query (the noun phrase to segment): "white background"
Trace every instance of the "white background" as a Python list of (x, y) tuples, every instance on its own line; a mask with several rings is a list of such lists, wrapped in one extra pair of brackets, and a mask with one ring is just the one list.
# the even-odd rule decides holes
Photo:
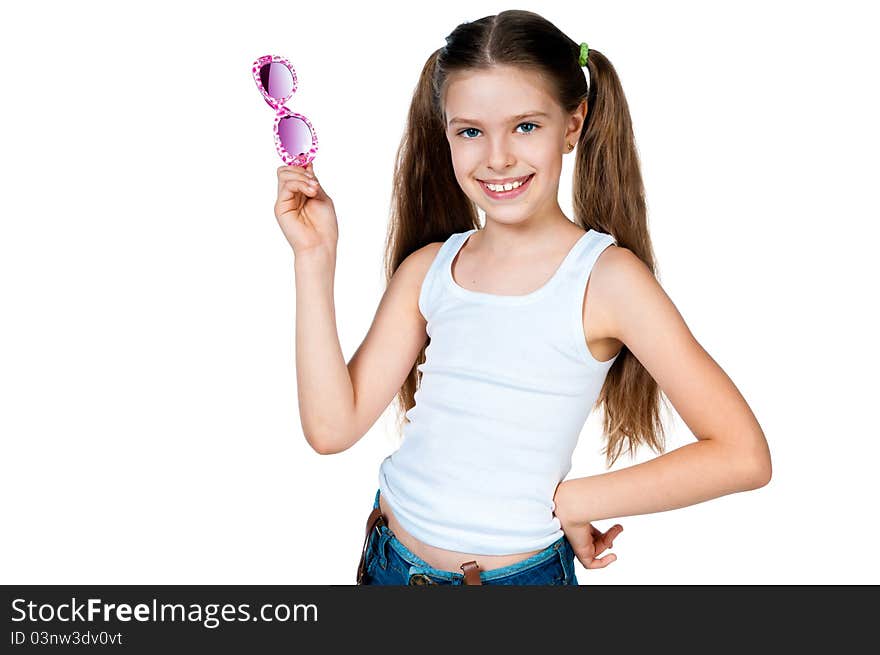
[[(576, 570), (582, 584), (681, 583), (879, 583), (876, 468), (880, 445), (877, 423), (877, 124), (875, 24), (866, 14), (869, 3), (716, 3), (548, 2), (517, 4), (470, 1), (438, 4), (240, 3), (18, 3), (4, 12), (0, 48), (3, 88), (0, 266), (0, 531), (0, 583), (351, 584), (382, 459), (396, 448), (393, 405), (354, 448), (333, 456), (319, 456), (305, 443), (298, 417), (294, 344), (295, 302), (293, 255), (273, 215), (279, 160), (271, 135), (273, 113), (254, 87), (250, 64), (264, 53), (286, 55), (298, 70), (300, 88), (289, 106), (313, 120), (321, 143), (314, 170), (336, 204), (340, 228), (335, 298), (340, 341), (347, 361), (365, 336), (385, 286), (381, 263), (388, 220), (393, 162), (413, 89), (425, 60), (457, 24), (511, 8), (532, 9), (611, 59), (627, 95), (641, 158), (661, 282), (698, 340), (735, 381), (759, 419), (771, 446), (774, 477), (768, 486), (671, 511), (596, 522), (603, 530), (620, 521), (616, 563), (599, 571)], [(598, 415), (591, 416), (582, 434), (569, 478), (604, 472)], [(695, 440), (677, 413), (669, 426), (669, 449)], [(559, 200), (570, 217), (571, 157), (566, 157)]]

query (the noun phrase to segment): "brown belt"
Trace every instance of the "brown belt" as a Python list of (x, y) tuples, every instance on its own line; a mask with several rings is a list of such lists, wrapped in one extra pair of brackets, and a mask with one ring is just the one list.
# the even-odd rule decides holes
[[(365, 572), (365, 565), (366, 557), (370, 536), (373, 529), (380, 525), (387, 525), (385, 518), (382, 514), (380, 507), (374, 507), (367, 520), (365, 537), (361, 555), (357, 570), (356, 585), (362, 585)], [(476, 561), (469, 561), (462, 564), (460, 567), (464, 573), (464, 584), (469, 585), (481, 585), (480, 573), (480, 568)]]

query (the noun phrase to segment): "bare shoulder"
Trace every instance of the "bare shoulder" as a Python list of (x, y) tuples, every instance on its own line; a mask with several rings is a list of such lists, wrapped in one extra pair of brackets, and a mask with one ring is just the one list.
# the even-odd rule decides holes
[(635, 339), (637, 332), (656, 332), (667, 321), (678, 315), (675, 306), (650, 269), (635, 253), (624, 247), (611, 245), (601, 254), (595, 264), (591, 275), (590, 292), (591, 311), (597, 316), (592, 325), (596, 334), (606, 338), (614, 338), (628, 344), (628, 339)]
[(656, 279), (645, 263), (632, 251), (622, 246), (610, 245), (602, 251), (593, 266), (586, 289), (583, 315), (585, 330), (589, 342), (609, 341), (606, 349), (615, 350), (622, 344), (617, 306), (621, 303), (639, 303), (639, 294), (650, 293), (649, 289), (652, 285), (659, 289)]
[(597, 286), (605, 287), (616, 284), (626, 286), (637, 279), (648, 277), (657, 280), (647, 266), (637, 255), (627, 248), (615, 245), (611, 245), (604, 249), (595, 263), (590, 277), (596, 280)]
[(389, 283), (387, 293), (406, 299), (403, 304), (414, 317), (424, 321), (424, 319), (419, 308), (419, 298), (424, 280), (443, 243), (444, 242), (432, 242), (417, 249), (404, 258), (398, 267)]
[(419, 248), (406, 257), (401, 264), (401, 268), (405, 264), (414, 271), (426, 273), (444, 242), (431, 242)]
[(421, 247), (409, 254), (401, 263), (393, 277), (396, 278), (401, 277), (403, 282), (410, 288), (420, 289), (421, 285), (443, 242), (433, 242)]

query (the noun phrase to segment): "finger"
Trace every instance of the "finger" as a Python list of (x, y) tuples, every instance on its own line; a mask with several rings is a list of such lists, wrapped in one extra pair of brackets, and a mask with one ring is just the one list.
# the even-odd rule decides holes
[[(317, 181), (317, 176), (314, 170), (313, 166), (313, 162), (309, 162), (309, 163), (306, 168), (306, 172), (308, 176), (312, 179), (316, 181)], [(319, 187), (320, 189), (320, 182), (318, 182)]]
[(318, 192), (317, 196), (324, 197), (324, 192), (321, 183), (314, 174), (310, 172), (311, 178), (310, 176), (309, 181), (313, 183), (314, 187)]
[(313, 197), (319, 192), (318, 188), (316, 183), (300, 179), (293, 179), (291, 180), (286, 180), (283, 184), (284, 188), (294, 193), (299, 192)]
[(603, 552), (606, 548), (611, 547), (604, 533), (597, 531), (595, 531), (592, 535), (594, 551), (594, 555), (597, 555)]
[(305, 169), (298, 167), (291, 167), (286, 170), (280, 170), (278, 173), (278, 177), (279, 181), (294, 180), (294, 179), (307, 180), (313, 180), (316, 178)]
[(314, 195), (309, 193), (314, 187), (310, 186), (307, 179), (299, 177), (295, 178), (287, 178), (279, 180), (278, 191), (279, 197), (283, 194), (295, 194), (299, 192), (309, 195)]
[(316, 187), (320, 186), (317, 180), (306, 176), (300, 175), (296, 175), (298, 176), (285, 178), (284, 182), (289, 184), (298, 183), (306, 185), (310, 185)]
[(616, 554), (609, 554), (604, 557), (600, 558), (595, 558), (584, 568), (593, 569), (604, 568), (616, 560)]
[(302, 166), (290, 164), (291, 165), (282, 165), (277, 168), (277, 172), (299, 171), (304, 172), (307, 170), (307, 166)]
[(613, 546), (613, 541), (623, 530), (622, 526), (616, 524), (606, 532), (603, 539), (606, 544), (609, 549)]
[(612, 547), (613, 541), (623, 529), (619, 524), (615, 524), (614, 526), (604, 533), (595, 528), (592, 528), (591, 532), (593, 540), (597, 547), (608, 548)]

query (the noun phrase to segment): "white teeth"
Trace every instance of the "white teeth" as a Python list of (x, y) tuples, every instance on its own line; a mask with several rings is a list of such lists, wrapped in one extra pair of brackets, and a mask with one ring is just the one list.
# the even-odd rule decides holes
[(497, 185), (486, 183), (487, 188), (495, 192), (508, 191), (521, 186), (528, 180), (528, 178), (524, 179), (524, 180), (512, 183), (508, 183), (501, 185)]

